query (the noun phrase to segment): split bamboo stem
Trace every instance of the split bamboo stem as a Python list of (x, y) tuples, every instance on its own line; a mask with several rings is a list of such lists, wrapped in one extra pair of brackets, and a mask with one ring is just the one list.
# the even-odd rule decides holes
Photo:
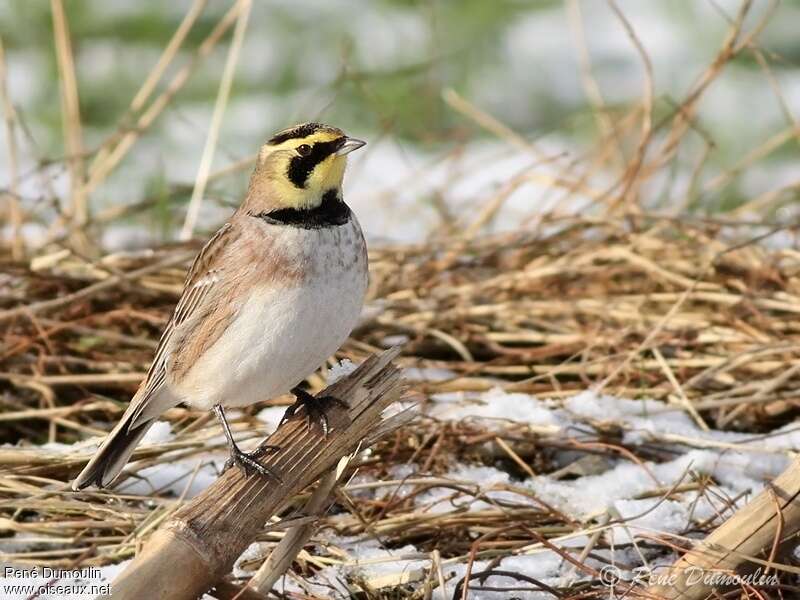
[(199, 597), (230, 571), (235, 561), (264, 527), (265, 523), (302, 490), (335, 467), (341, 458), (353, 452), (379, 423), (382, 411), (399, 398), (402, 390), (400, 371), (390, 363), (398, 350), (390, 350), (369, 358), (351, 374), (322, 391), (319, 395), (330, 395), (345, 401), (349, 409), (333, 405), (327, 412), (331, 430), (325, 438), (316, 427), (308, 428), (304, 418), (294, 418), (277, 429), (264, 443), (279, 446), (279, 450), (260, 459), (264, 465), (280, 475), (280, 482), (257, 476), (246, 477), (237, 469), (229, 469), (210, 487), (179, 510), (150, 539), (141, 552), (113, 583), (110, 598), (117, 600), (148, 598), (193, 599)]

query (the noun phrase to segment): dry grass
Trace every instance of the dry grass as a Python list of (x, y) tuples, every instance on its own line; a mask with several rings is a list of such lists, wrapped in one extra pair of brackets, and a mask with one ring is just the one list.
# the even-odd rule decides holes
[[(773, 429), (796, 418), (800, 391), (800, 327), (797, 323), (800, 256), (797, 252), (724, 242), (718, 224), (691, 224), (641, 215), (624, 221), (576, 219), (545, 221), (547, 235), (520, 233), (481, 238), (469, 243), (455, 265), (441, 265), (448, 244), (385, 248), (372, 252), (372, 316), (364, 321), (340, 354), (357, 361), (398, 335), (407, 336), (402, 365), (447, 370), (452, 378), (414, 386), (423, 403), (432, 393), (485, 390), (495, 386), (560, 399), (602, 382), (605, 390), (626, 397), (654, 397), (712, 427), (759, 431)], [(127, 558), (181, 500), (155, 490), (144, 496), (101, 493), (72, 494), (66, 485), (86, 457), (76, 451), (36, 449), (43, 442), (71, 443), (106, 430), (119, 416), (146, 368), (158, 335), (180, 291), (189, 248), (182, 245), (138, 256), (112, 255), (92, 264), (69, 257), (39, 260), (48, 266), (35, 270), (18, 263), (7, 263), (7, 289), (0, 321), (5, 342), (0, 362), (5, 390), (0, 425), (3, 441), (30, 446), (0, 451), (3, 528), (39, 539), (36, 549), (8, 554), (9, 559), (43, 565), (99, 565)], [(648, 445), (625, 447), (613, 422), (587, 425), (587, 433), (572, 440), (518, 422), (488, 429), (478, 422), (441, 422), (426, 418), (403, 430), (356, 467), (372, 483), (348, 489), (324, 524), (344, 535), (376, 536), (389, 548), (411, 543), (424, 552), (437, 552), (444, 562), (507, 555), (554, 537), (583, 532), (597, 524), (579, 522), (544, 504), (537, 510), (525, 502), (458, 514), (429, 515), (412, 500), (433, 487), (451, 487), (455, 496), (481, 498), (485, 491), (469, 483), (440, 479), (455, 461), (502, 466), (516, 477), (553, 472), (555, 453), (568, 451), (586, 455), (627, 455), (631, 461), (661, 460), (670, 456), (677, 442), (690, 446), (695, 442), (655, 436)], [(166, 415), (178, 437), (172, 443), (139, 448), (137, 469), (186, 457), (209, 458), (208, 439), (220, 433), (206, 415), (177, 407)], [(337, 563), (337, 550), (330, 548), (299, 563), (299, 572), (309, 574), (322, 565)], [(356, 490), (398, 487), (403, 484), (412, 489), (377, 499)], [(408, 482), (391, 480), (394, 465), (408, 465), (414, 474)], [(236, 424), (258, 436), (267, 432), (251, 415)], [(674, 493), (705, 489), (712, 481), (690, 481)], [(276, 543), (281, 534), (264, 532), (263, 540)], [(114, 272), (122, 281), (101, 288)], [(511, 484), (510, 490), (530, 498), (530, 492)], [(649, 540), (647, 544), (673, 544), (671, 540)], [(654, 496), (667, 493), (654, 484)]]
[[(589, 387), (628, 398), (656, 398), (669, 410), (686, 412), (700, 427), (765, 433), (796, 419), (800, 405), (800, 255), (794, 242), (771, 247), (769, 235), (793, 236), (796, 227), (749, 217), (769, 214), (794, 194), (797, 185), (763, 190), (736, 211), (718, 218), (692, 218), (647, 210), (650, 181), (673, 168), (678, 151), (701, 144), (682, 206), (718, 192), (783, 144), (798, 138), (797, 124), (787, 107), (787, 126), (724, 171), (704, 172), (712, 143), (695, 120), (699, 102), (730, 61), (746, 51), (756, 53), (767, 77), (771, 71), (756, 38), (770, 14), (743, 28), (751, 3), (744, 2), (714, 60), (672, 111), (655, 121), (651, 67), (634, 30), (612, 3), (643, 64), (643, 101), (618, 115), (605, 105), (587, 53), (582, 56), (582, 73), (599, 128), (595, 145), (548, 180), (553, 195), (564, 203), (579, 198), (593, 203), (582, 215), (536, 214), (516, 232), (488, 236), (481, 233), (522, 179), (486, 201), (459, 230), (426, 243), (372, 248), (370, 304), (368, 315), (339, 354), (356, 361), (403, 338), (403, 366), (446, 369), (453, 376), (412, 386), (424, 409), (432, 393), (483, 391), (495, 387), (561, 400)], [(39, 446), (45, 442), (69, 444), (109, 430), (144, 375), (161, 331), (177, 299), (197, 242), (91, 258), (67, 243), (91, 193), (120, 162), (236, 20), (241, 3), (234, 5), (204, 41), (193, 61), (181, 67), (151, 104), (146, 102), (205, 3), (196, 1), (118, 129), (94, 154), (83, 179), (71, 185), (74, 214), (66, 214), (41, 248), (28, 247), (24, 260), (17, 230), (0, 257), (0, 443), (16, 444), (0, 448), (0, 528), (7, 561), (50, 566), (103, 565), (130, 558), (160, 523), (184, 502), (181, 496), (154, 489), (143, 495), (107, 492), (71, 493), (67, 485), (86, 460), (78, 450)], [(585, 563), (608, 545), (601, 533), (613, 519), (581, 521), (542, 502), (513, 480), (556, 471), (557, 456), (576, 455), (575, 468), (594, 457), (656, 463), (703, 441), (655, 435), (645, 444), (623, 444), (621, 426), (612, 420), (585, 424), (585, 429), (573, 438), (525, 423), (450, 422), (423, 417), (351, 464), (364, 479), (339, 491), (336, 506), (323, 520), (323, 529), (380, 540), (387, 549), (413, 544), (434, 568), (408, 572), (409, 582), (356, 580), (366, 598), (423, 598), (448, 577), (448, 566), (551, 547), (550, 538), (587, 534), (591, 543), (573, 552), (555, 548), (586, 580), (550, 593), (563, 598), (609, 597), (597, 571)], [(182, 459), (210, 460), (210, 450), (223, 451), (216, 426), (207, 414), (176, 407), (165, 415), (176, 434), (174, 442), (138, 448), (129, 481), (143, 468)], [(497, 466), (513, 475), (506, 488), (528, 502), (496, 502), (479, 510), (429, 514), (414, 499), (432, 488), (450, 488), (455, 498), (487, 501), (485, 489), (444, 477), (456, 461)], [(538, 147), (450, 90), (444, 100), (462, 116), (540, 162), (549, 160)], [(294, 572), (307, 577), (328, 564), (348, 564), (345, 552), (318, 537), (294, 563)], [(712, 479), (688, 476), (674, 489), (654, 485), (644, 496), (668, 498), (690, 490), (717, 495)], [(688, 537), (653, 536), (638, 542), (641, 547), (666, 552), (688, 544)], [(247, 410), (235, 427), (258, 437), (268, 433), (253, 414), (279, 397)], [(92, 214), (77, 226), (89, 241), (117, 215)], [(696, 525), (692, 534), (708, 531), (726, 517), (737, 498), (716, 498), (720, 516)], [(79, 125), (70, 108), (73, 92), (67, 86), (64, 97), (67, 138), (80, 143)], [(579, 46), (584, 48), (578, 3), (568, 3)], [(219, 598), (235, 596), (244, 580), (232, 578), (218, 589)], [(542, 590), (540, 583), (518, 572), (519, 587)], [(274, 546), (281, 530), (265, 528), (260, 539)], [(229, 176), (248, 166), (244, 161), (209, 178)], [(14, 551), (12, 534), (26, 534), (27, 546)], [(8, 207), (19, 222), (19, 205), (11, 189)], [(467, 567), (471, 586), (480, 586), (482, 574)], [(614, 176), (611, 186), (595, 183), (600, 172)], [(396, 465), (407, 465), (410, 477), (396, 480)], [(58, 29), (65, 59), (68, 31)], [(15, 128), (13, 112), (5, 111), (8, 131)], [(314, 375), (310, 386), (321, 389), (324, 378)]]

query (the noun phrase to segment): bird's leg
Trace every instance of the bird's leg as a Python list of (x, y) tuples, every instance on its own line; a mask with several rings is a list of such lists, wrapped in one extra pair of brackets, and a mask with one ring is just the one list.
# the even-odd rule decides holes
[(266, 445), (261, 446), (251, 453), (246, 453), (241, 450), (235, 442), (229, 425), (226, 419), (222, 406), (218, 404), (214, 406), (214, 411), (222, 426), (230, 452), (230, 458), (225, 462), (224, 471), (235, 464), (243, 473), (246, 477), (250, 475), (250, 470), (254, 471), (265, 477), (281, 482), (281, 478), (272, 470), (258, 462), (258, 458), (271, 451), (275, 451), (280, 448), (276, 446)]
[(338, 404), (346, 409), (349, 408), (348, 404), (344, 401), (333, 396), (326, 396), (316, 397), (300, 387), (293, 387), (290, 392), (296, 397), (296, 402), (287, 409), (282, 419), (280, 424), (292, 418), (300, 407), (304, 408), (306, 416), (307, 426), (310, 429), (315, 422), (321, 427), (323, 434), (327, 437), (329, 430), (329, 423), (327, 415), (325, 411), (326, 405), (332, 402)]

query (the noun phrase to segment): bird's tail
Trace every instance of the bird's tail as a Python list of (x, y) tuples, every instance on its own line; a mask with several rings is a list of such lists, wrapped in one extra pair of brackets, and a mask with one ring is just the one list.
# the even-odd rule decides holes
[(114, 481), (128, 461), (133, 451), (143, 436), (155, 421), (154, 419), (145, 420), (132, 426), (134, 422), (135, 412), (130, 410), (125, 413), (120, 421), (109, 434), (86, 466), (72, 483), (72, 489), (76, 491), (93, 484), (100, 488), (106, 487)]

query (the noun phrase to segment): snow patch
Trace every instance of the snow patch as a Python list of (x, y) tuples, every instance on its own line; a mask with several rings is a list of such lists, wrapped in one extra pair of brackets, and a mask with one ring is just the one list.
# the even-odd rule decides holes
[(328, 370), (327, 383), (330, 385), (338, 381), (344, 377), (352, 373), (358, 366), (348, 359), (343, 359)]
[(167, 443), (173, 441), (175, 437), (170, 424), (165, 421), (156, 421), (144, 435), (140, 444), (142, 445)]

